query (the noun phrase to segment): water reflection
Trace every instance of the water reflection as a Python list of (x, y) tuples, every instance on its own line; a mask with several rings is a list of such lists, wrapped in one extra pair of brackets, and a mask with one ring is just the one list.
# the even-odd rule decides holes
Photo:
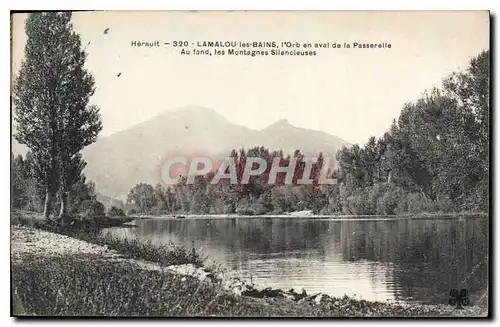
[(174, 241), (190, 246), (193, 239), (211, 259), (243, 274), (252, 276), (253, 281), (261, 285), (283, 288), (305, 289), (309, 292), (325, 292), (335, 296), (352, 295), (369, 300), (413, 300), (431, 303), (447, 303), (449, 290), (453, 288), (468, 288), (473, 301), (487, 285), (488, 225), (486, 219), (438, 220), (390, 220), (338, 221), (301, 218), (232, 218), (228, 219), (205, 219), (147, 220), (137, 221), (138, 228), (112, 230), (114, 234), (126, 237), (137, 237), (154, 242)]

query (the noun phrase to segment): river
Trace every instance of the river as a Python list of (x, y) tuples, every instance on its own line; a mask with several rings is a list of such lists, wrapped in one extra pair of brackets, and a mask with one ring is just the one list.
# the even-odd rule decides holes
[(135, 228), (114, 228), (107, 230), (119, 237), (134, 237), (155, 243), (174, 241), (191, 247), (193, 242), (212, 260), (244, 277), (250, 277), (258, 286), (298, 290), (305, 289), (308, 293), (323, 292), (335, 296), (349, 295), (360, 299), (383, 301), (403, 300), (424, 303), (447, 303), (451, 289), (467, 289), (472, 299), (483, 293), (488, 281), (488, 220), (483, 218), (455, 219), (433, 219), (347, 220), (304, 218), (207, 218), (151, 219), (137, 220)]

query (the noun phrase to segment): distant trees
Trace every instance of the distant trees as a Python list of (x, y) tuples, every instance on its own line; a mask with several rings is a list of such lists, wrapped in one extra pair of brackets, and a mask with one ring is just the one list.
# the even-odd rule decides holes
[(16, 128), (15, 137), (21, 144), (25, 144), (31, 151), (31, 175), (38, 186), (44, 189), (44, 215), (48, 218), (52, 211), (55, 196), (59, 195), (60, 209), (59, 218), (63, 218), (68, 212), (70, 193), (76, 183), (80, 182), (85, 164), (79, 153), (84, 147), (94, 142), (102, 128), (102, 124), (98, 107), (87, 105), (94, 91), (94, 80), (84, 67), (86, 55), (81, 48), (80, 37), (73, 31), (70, 12), (44, 12), (30, 14), (26, 22), (27, 44), (25, 50), (25, 59), (22, 64), (19, 75), (14, 82), (13, 94)]
[[(209, 173), (204, 176), (197, 176), (192, 184), (188, 184), (185, 177), (181, 177), (175, 185), (167, 187), (158, 184), (154, 187), (144, 183), (137, 184), (128, 194), (128, 203), (135, 204), (135, 210), (140, 213), (152, 213), (156, 214), (177, 213), (203, 214), (216, 213), (237, 213), (249, 215), (258, 215), (268, 213), (280, 213), (298, 210), (319, 210), (325, 205), (327, 200), (317, 185), (322, 158), (319, 164), (313, 164), (310, 175), (314, 182), (310, 185), (297, 185), (297, 179), (301, 177), (304, 171), (305, 161), (304, 155), (297, 150), (293, 155), (297, 160), (294, 177), (292, 185), (285, 185), (285, 174), (278, 173), (276, 179), (276, 187), (267, 183), (274, 157), (280, 158), (280, 166), (288, 166), (291, 157), (283, 155), (282, 151), (271, 152), (267, 148), (261, 146), (247, 149), (231, 150), (230, 158), (235, 161), (236, 173), (238, 184), (231, 184), (227, 179), (211, 185), (215, 173)], [(267, 168), (260, 176), (249, 176), (248, 183), (240, 183), (244, 177), (243, 173), (248, 159), (252, 157), (258, 157), (266, 160)]]
[(131, 189), (127, 197), (127, 203), (132, 204), (136, 206), (138, 212), (143, 213), (152, 213), (152, 209), (157, 203), (157, 201), (154, 188), (150, 185), (145, 183), (139, 183)]

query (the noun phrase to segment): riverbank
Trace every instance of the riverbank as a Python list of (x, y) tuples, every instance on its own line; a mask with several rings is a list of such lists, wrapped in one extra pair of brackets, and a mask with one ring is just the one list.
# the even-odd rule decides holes
[(156, 215), (133, 215), (129, 217), (137, 220), (146, 219), (225, 219), (242, 218), (246, 219), (251, 218), (293, 218), (308, 219), (331, 220), (390, 220), (413, 219), (458, 219), (481, 218), (487, 218), (489, 214), (480, 212), (474, 213), (465, 212), (463, 213), (423, 213), (417, 214), (393, 215), (323, 215), (313, 214), (309, 211), (302, 211), (276, 215), (271, 214), (257, 215), (220, 214), (204, 214), (200, 215), (196, 214), (178, 214)]
[[(259, 290), (246, 282), (227, 277), (213, 269), (192, 263), (170, 264), (166, 258), (161, 263), (135, 258), (119, 251), (130, 251), (131, 246), (123, 247), (94, 244), (68, 236), (23, 226), (12, 226), (12, 276), (15, 303), (16, 315), (115, 315), (206, 316), (291, 316), (331, 317), (356, 316), (366, 317), (379, 316), (487, 316), (486, 306), (474, 305), (458, 311), (453, 306), (443, 305), (389, 304), (352, 299), (348, 297), (336, 298), (323, 294), (303, 294), (287, 291), (267, 289)], [(143, 250), (136, 258), (147, 252)]]

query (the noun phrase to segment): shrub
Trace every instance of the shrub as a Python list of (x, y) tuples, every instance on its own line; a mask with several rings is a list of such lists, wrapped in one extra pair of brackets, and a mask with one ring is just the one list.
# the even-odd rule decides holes
[(149, 242), (133, 238), (134, 239), (119, 238), (108, 233), (102, 234), (99, 232), (79, 231), (75, 231), (67, 235), (86, 241), (90, 243), (101, 245), (105, 245), (109, 248), (129, 258), (144, 260), (159, 263), (165, 265), (178, 265), (191, 263), (197, 266), (202, 266), (205, 259), (200, 252), (195, 249), (189, 249), (181, 245), (172, 242), (156, 244)]
[(445, 197), (439, 197), (434, 201), (433, 202), (434, 208), (434, 212), (440, 212), (447, 213), (452, 212), (456, 210), (455, 206), (451, 200)]
[(111, 217), (115, 217), (119, 216), (121, 217), (125, 216), (125, 215), (124, 211), (120, 208), (115, 207), (117, 206), (112, 206), (108, 212), (108, 216)]
[(82, 202), (80, 212), (83, 217), (93, 219), (91, 218), (96, 218), (105, 216), (105, 209), (104, 205), (100, 202), (95, 200), (86, 200)]
[(388, 215), (403, 214), (406, 207), (405, 194), (404, 190), (399, 187), (393, 185), (389, 185), (383, 196), (378, 200), (377, 207), (383, 214)]
[(426, 213), (434, 212), (434, 205), (432, 201), (433, 200), (431, 200), (421, 193), (409, 193), (407, 196), (407, 212), (410, 213), (414, 214), (428, 212)]
[(268, 211), (261, 202), (256, 202), (251, 205), (250, 211), (252, 211), (252, 214), (255, 215), (262, 215), (268, 212)]

